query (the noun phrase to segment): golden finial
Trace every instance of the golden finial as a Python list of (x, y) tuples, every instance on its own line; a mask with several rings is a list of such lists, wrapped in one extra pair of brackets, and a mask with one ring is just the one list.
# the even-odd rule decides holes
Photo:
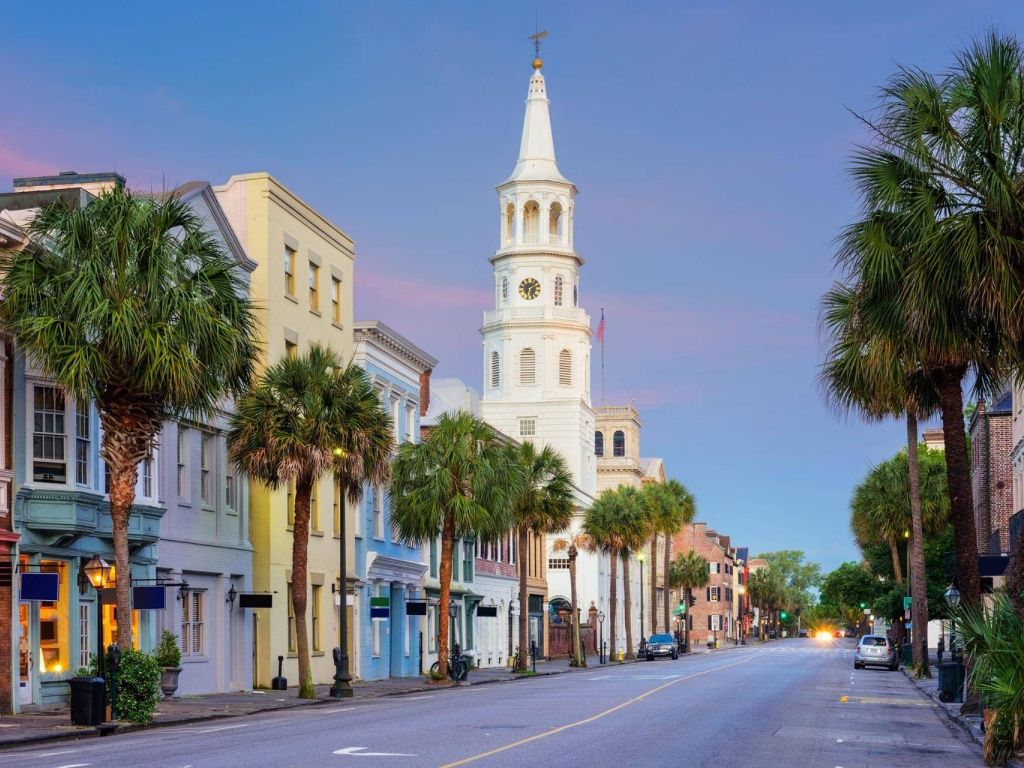
[(532, 67), (536, 71), (540, 70), (544, 64), (540, 56), (540, 47), (541, 41), (548, 36), (548, 31), (539, 31), (534, 34), (530, 35), (528, 39), (534, 42), (535, 48), (535, 57), (532, 63)]

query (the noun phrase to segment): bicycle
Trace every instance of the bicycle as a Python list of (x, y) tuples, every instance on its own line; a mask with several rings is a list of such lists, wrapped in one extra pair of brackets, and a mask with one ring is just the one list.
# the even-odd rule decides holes
[[(449, 659), (447, 673), (449, 678), (455, 682), (459, 682), (463, 681), (467, 678), (469, 669), (467, 658), (461, 652), (459, 645), (455, 644), (452, 649)], [(439, 661), (433, 663), (430, 668), (431, 677), (436, 678), (439, 676), (439, 672), (440, 666)]]

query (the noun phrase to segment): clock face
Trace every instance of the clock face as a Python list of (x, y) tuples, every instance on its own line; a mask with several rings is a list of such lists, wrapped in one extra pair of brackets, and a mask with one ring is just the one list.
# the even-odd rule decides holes
[(522, 297), (527, 300), (533, 300), (540, 296), (541, 286), (539, 282), (533, 278), (526, 278), (519, 284), (519, 292)]

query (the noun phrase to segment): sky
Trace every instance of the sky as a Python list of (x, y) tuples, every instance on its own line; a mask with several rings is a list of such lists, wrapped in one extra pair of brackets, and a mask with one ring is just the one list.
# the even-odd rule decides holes
[[(867, 425), (829, 412), (815, 383), (824, 348), (818, 325), (818, 300), (831, 283), (835, 234), (857, 214), (847, 167), (850, 151), (865, 136), (853, 114), (876, 105), (880, 86), (902, 65), (940, 72), (952, 64), (955, 51), (991, 28), (1016, 34), (1024, 21), (1020, 2), (630, 2), (389, 2), (112, 4), (59, 2), (10, 4), (4, 11), (0, 66), (5, 107), (0, 125), (0, 190), (18, 176), (117, 170), (136, 188), (161, 190), (195, 178), (222, 184), (231, 174), (267, 170), (356, 239), (356, 318), (383, 320), (441, 360), (434, 374), (481, 386), (480, 314), (494, 301), (489, 263), (500, 232), (495, 186), (507, 177), (516, 161), (533, 50), (527, 39), (538, 23), (550, 33), (542, 52), (560, 170), (578, 186), (574, 243), (584, 259), (579, 303), (596, 319), (605, 309), (607, 401), (636, 403), (643, 420), (641, 453), (664, 458), (666, 470), (696, 495), (699, 518), (754, 552), (798, 548), (828, 569), (857, 555), (847, 524), (849, 493), (872, 465), (899, 450), (905, 436), (900, 424)], [(601, 399), (595, 368), (593, 398)]]

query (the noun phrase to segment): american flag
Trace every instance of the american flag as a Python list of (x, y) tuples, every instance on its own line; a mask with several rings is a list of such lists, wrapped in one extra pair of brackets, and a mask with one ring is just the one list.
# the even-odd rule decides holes
[(596, 337), (599, 342), (602, 343), (604, 342), (605, 332), (605, 322), (604, 311), (602, 308), (601, 315), (601, 319), (598, 326), (596, 330)]

